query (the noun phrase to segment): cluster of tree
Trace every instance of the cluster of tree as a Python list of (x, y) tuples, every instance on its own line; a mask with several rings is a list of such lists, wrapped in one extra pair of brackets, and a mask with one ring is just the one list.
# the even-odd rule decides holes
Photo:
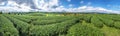
[(1, 12), (0, 12), (1, 15), (3, 13)]

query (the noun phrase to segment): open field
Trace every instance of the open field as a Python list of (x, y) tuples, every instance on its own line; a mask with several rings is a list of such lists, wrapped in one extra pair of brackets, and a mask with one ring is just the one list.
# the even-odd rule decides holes
[(60, 13), (62, 14), (54, 13), (32, 13), (18, 14), (10, 13), (8, 14), (0, 14), (0, 36), (120, 36), (120, 15), (116, 14), (79, 14), (73, 13), (75, 14), (69, 13)]

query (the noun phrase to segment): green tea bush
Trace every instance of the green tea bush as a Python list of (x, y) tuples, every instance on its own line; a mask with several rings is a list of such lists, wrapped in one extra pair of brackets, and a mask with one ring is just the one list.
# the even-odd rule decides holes
[(45, 16), (45, 14), (39, 13), (30, 13), (32, 14), (28, 14), (26, 15), (35, 16)]
[(68, 32), (67, 36), (105, 36), (104, 33), (103, 33), (98, 29), (92, 27), (86, 26), (88, 25), (77, 24), (73, 26), (68, 30)]
[(114, 23), (114, 27), (120, 29), (120, 21), (118, 22), (116, 22)]
[(93, 16), (90, 16), (86, 15), (88, 16), (83, 16), (83, 20), (84, 20), (89, 23), (91, 23), (91, 17)]
[(53, 24), (59, 22), (56, 20), (43, 20), (39, 21), (33, 21), (32, 24), (37, 25), (44, 25)]
[(32, 24), (37, 25), (45, 25), (57, 23), (63, 22), (69, 20), (73, 18), (62, 18), (60, 19), (54, 19), (44, 20), (40, 20), (32, 21)]
[(68, 18), (72, 18), (74, 17), (64, 16), (47, 16), (49, 17), (43, 16), (37, 16), (32, 19), (41, 20), (52, 20), (61, 19)]
[(110, 19), (102, 17), (98, 17), (101, 18), (99, 19), (103, 21), (102, 22), (106, 25), (110, 27), (114, 27), (114, 21)]
[(71, 19), (73, 20), (64, 21), (66, 22), (57, 23), (49, 25), (43, 25), (45, 26), (41, 25), (43, 26), (37, 25), (36, 25), (30, 29), (31, 36), (58, 36), (60, 34), (65, 34), (69, 28), (71, 26), (75, 24), (76, 24), (78, 19)]
[(19, 15), (13, 15), (10, 17), (13, 17), (22, 21), (26, 22), (30, 22), (32, 17), (30, 15), (30, 17), (23, 15), (25, 16)]
[(0, 36), (19, 36), (19, 32), (17, 30), (14, 26), (12, 22), (5, 17), (1, 15), (0, 16)]
[(20, 35), (23, 36), (27, 36), (29, 32), (30, 25), (28, 23), (24, 22), (12, 17), (7, 16), (14, 24), (17, 29), (18, 30)]
[(111, 19), (115, 21), (120, 21), (119, 17), (120, 19), (120, 17), (115, 16), (111, 16)]
[(27, 22), (31, 21), (31, 19), (27, 19), (22, 17), (15, 17), (15, 18), (25, 22)]
[(99, 20), (100, 19), (95, 16), (94, 15), (91, 19), (91, 23), (95, 24), (93, 25), (100, 28), (102, 28), (104, 23), (103, 22)]

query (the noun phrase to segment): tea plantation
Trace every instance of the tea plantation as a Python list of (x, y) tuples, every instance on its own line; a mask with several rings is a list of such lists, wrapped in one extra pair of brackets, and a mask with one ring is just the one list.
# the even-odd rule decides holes
[(0, 36), (120, 36), (120, 15), (116, 14), (52, 14), (48, 13), (50, 14), (42, 13), (44, 14), (38, 13), (29, 13), (25, 14), (0, 14)]

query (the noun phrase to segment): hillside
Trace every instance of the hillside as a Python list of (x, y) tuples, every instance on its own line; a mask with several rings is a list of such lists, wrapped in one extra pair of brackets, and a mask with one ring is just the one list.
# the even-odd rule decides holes
[(8, 14), (0, 14), (0, 36), (120, 36), (120, 18), (119, 20), (120, 16), (120, 15), (116, 14), (76, 14), (74, 13), (75, 14), (69, 13), (60, 13), (62, 14), (56, 13), (57, 14), (53, 13), (23, 13), (25, 14), (21, 13), (20, 14), (18, 13), (10, 13)]

